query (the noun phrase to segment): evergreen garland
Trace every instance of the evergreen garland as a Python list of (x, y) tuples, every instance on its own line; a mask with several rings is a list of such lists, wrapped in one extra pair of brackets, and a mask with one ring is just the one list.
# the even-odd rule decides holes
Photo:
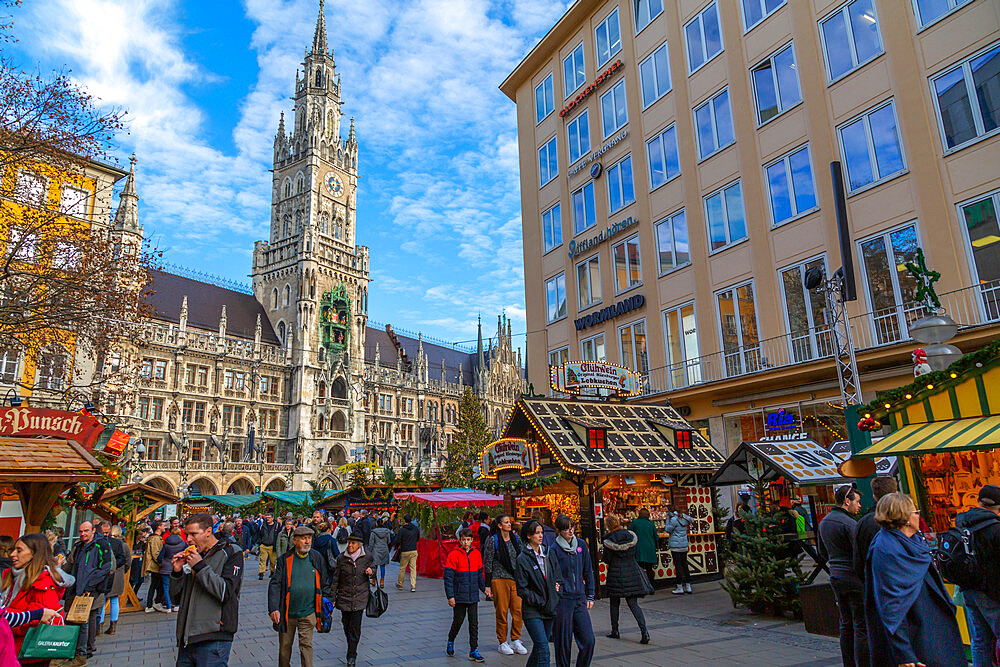
[(526, 479), (503, 481), (492, 479), (484, 479), (473, 482), (472, 488), (483, 490), (494, 494), (507, 493), (513, 493), (545, 488), (555, 484), (562, 480), (564, 476), (564, 472), (560, 471), (550, 476), (526, 478)]
[[(910, 384), (881, 393), (878, 398), (858, 408), (859, 415), (870, 414), (874, 417), (887, 415), (891, 409), (899, 409), (908, 404), (922, 401), (921, 392), (930, 392), (937, 393), (948, 387), (960, 383), (988, 370), (1000, 360), (1000, 338), (979, 350), (963, 356), (944, 370), (932, 372), (918, 377)], [(927, 384), (933, 385), (934, 389), (928, 391)], [(886, 403), (890, 404), (891, 408), (885, 408)], [(908, 393), (912, 398), (905, 398)]]

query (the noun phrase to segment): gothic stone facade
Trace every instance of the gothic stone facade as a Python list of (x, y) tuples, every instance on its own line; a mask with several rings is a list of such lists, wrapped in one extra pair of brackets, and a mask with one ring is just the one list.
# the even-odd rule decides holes
[(288, 132), (282, 113), (274, 143), (272, 208), (269, 240), (256, 242), (253, 254), (253, 296), (164, 272), (155, 272), (148, 298), (156, 313), (130, 354), (140, 363), (138, 398), (129, 425), (147, 442), (142, 481), (170, 489), (204, 493), (250, 492), (254, 489), (304, 489), (308, 480), (326, 481), (336, 489), (344, 485), (336, 469), (348, 461), (365, 460), (402, 469), (419, 464), (432, 471), (442, 465), (457, 424), (459, 399), (467, 386), (480, 394), (489, 425), (498, 431), (523, 387), (520, 355), (513, 354), (509, 321), (499, 317), (496, 336), (483, 348), (481, 326), (478, 352), (472, 354), (368, 325), (369, 248), (355, 243), (358, 147), (352, 118), (346, 141), (341, 138), (341, 86), (327, 42), (322, 3), (313, 42), (295, 79), (293, 128)]

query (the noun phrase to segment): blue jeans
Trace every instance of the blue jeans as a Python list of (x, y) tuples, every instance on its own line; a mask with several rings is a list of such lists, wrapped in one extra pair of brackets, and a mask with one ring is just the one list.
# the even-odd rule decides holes
[(557, 667), (570, 667), (573, 641), (575, 637), (578, 650), (578, 656), (576, 662), (576, 667), (588, 667), (592, 661), (595, 647), (595, 638), (589, 613), (586, 598), (561, 598), (558, 604), (556, 617), (553, 629)]
[(972, 641), (971, 651), (973, 662), (973, 667), (990, 667), (996, 664), (994, 658), (998, 632), (1000, 628), (1000, 604), (981, 591), (971, 591), (963, 590), (966, 613), (970, 623), (970, 633)]
[(552, 634), (554, 618), (523, 618), (523, 625), (532, 640), (532, 649), (525, 667), (549, 667), (550, 663), (549, 640)]
[[(113, 623), (119, 620), (120, 610), (120, 597), (112, 597), (108, 598), (110, 607), (110, 619)], [(105, 616), (105, 607), (102, 605), (99, 613), (98, 624), (103, 624)]]
[(380, 570), (380, 578), (384, 580), (385, 576), (386, 569), (386, 565), (381, 565), (379, 566)]
[(209, 641), (197, 643), (178, 649), (176, 667), (227, 667), (233, 641)]
[(172, 606), (169, 592), (170, 582), (170, 575), (161, 575), (163, 588), (163, 594), (164, 606), (169, 610)]

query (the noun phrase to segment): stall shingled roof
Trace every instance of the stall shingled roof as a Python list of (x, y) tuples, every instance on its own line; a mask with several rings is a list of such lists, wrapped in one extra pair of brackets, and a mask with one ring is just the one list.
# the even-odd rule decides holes
[[(688, 423), (672, 405), (578, 400), (521, 398), (516, 404), (501, 437), (523, 437), (530, 426), (540, 434), (548, 447), (570, 471), (591, 474), (612, 474), (633, 472), (714, 470), (722, 464), (724, 459), (700, 432)], [(577, 429), (589, 424), (599, 425), (606, 430), (604, 449), (590, 449)], [(689, 449), (678, 448), (673, 437), (678, 430), (691, 432), (691, 445)]]
[(837, 471), (842, 459), (815, 441), (805, 438), (794, 440), (783, 440), (743, 442), (736, 448), (710, 480), (709, 486), (725, 486), (752, 483), (757, 481), (770, 482), (785, 478), (800, 486), (812, 486), (844, 483), (848, 481)]

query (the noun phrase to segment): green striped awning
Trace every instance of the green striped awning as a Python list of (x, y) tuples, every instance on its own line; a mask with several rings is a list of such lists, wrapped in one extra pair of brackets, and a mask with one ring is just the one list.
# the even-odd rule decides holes
[(1000, 415), (982, 417), (941, 421), (908, 425), (900, 428), (857, 454), (862, 457), (916, 455), (935, 452), (980, 449), (990, 449), (1000, 447)]

